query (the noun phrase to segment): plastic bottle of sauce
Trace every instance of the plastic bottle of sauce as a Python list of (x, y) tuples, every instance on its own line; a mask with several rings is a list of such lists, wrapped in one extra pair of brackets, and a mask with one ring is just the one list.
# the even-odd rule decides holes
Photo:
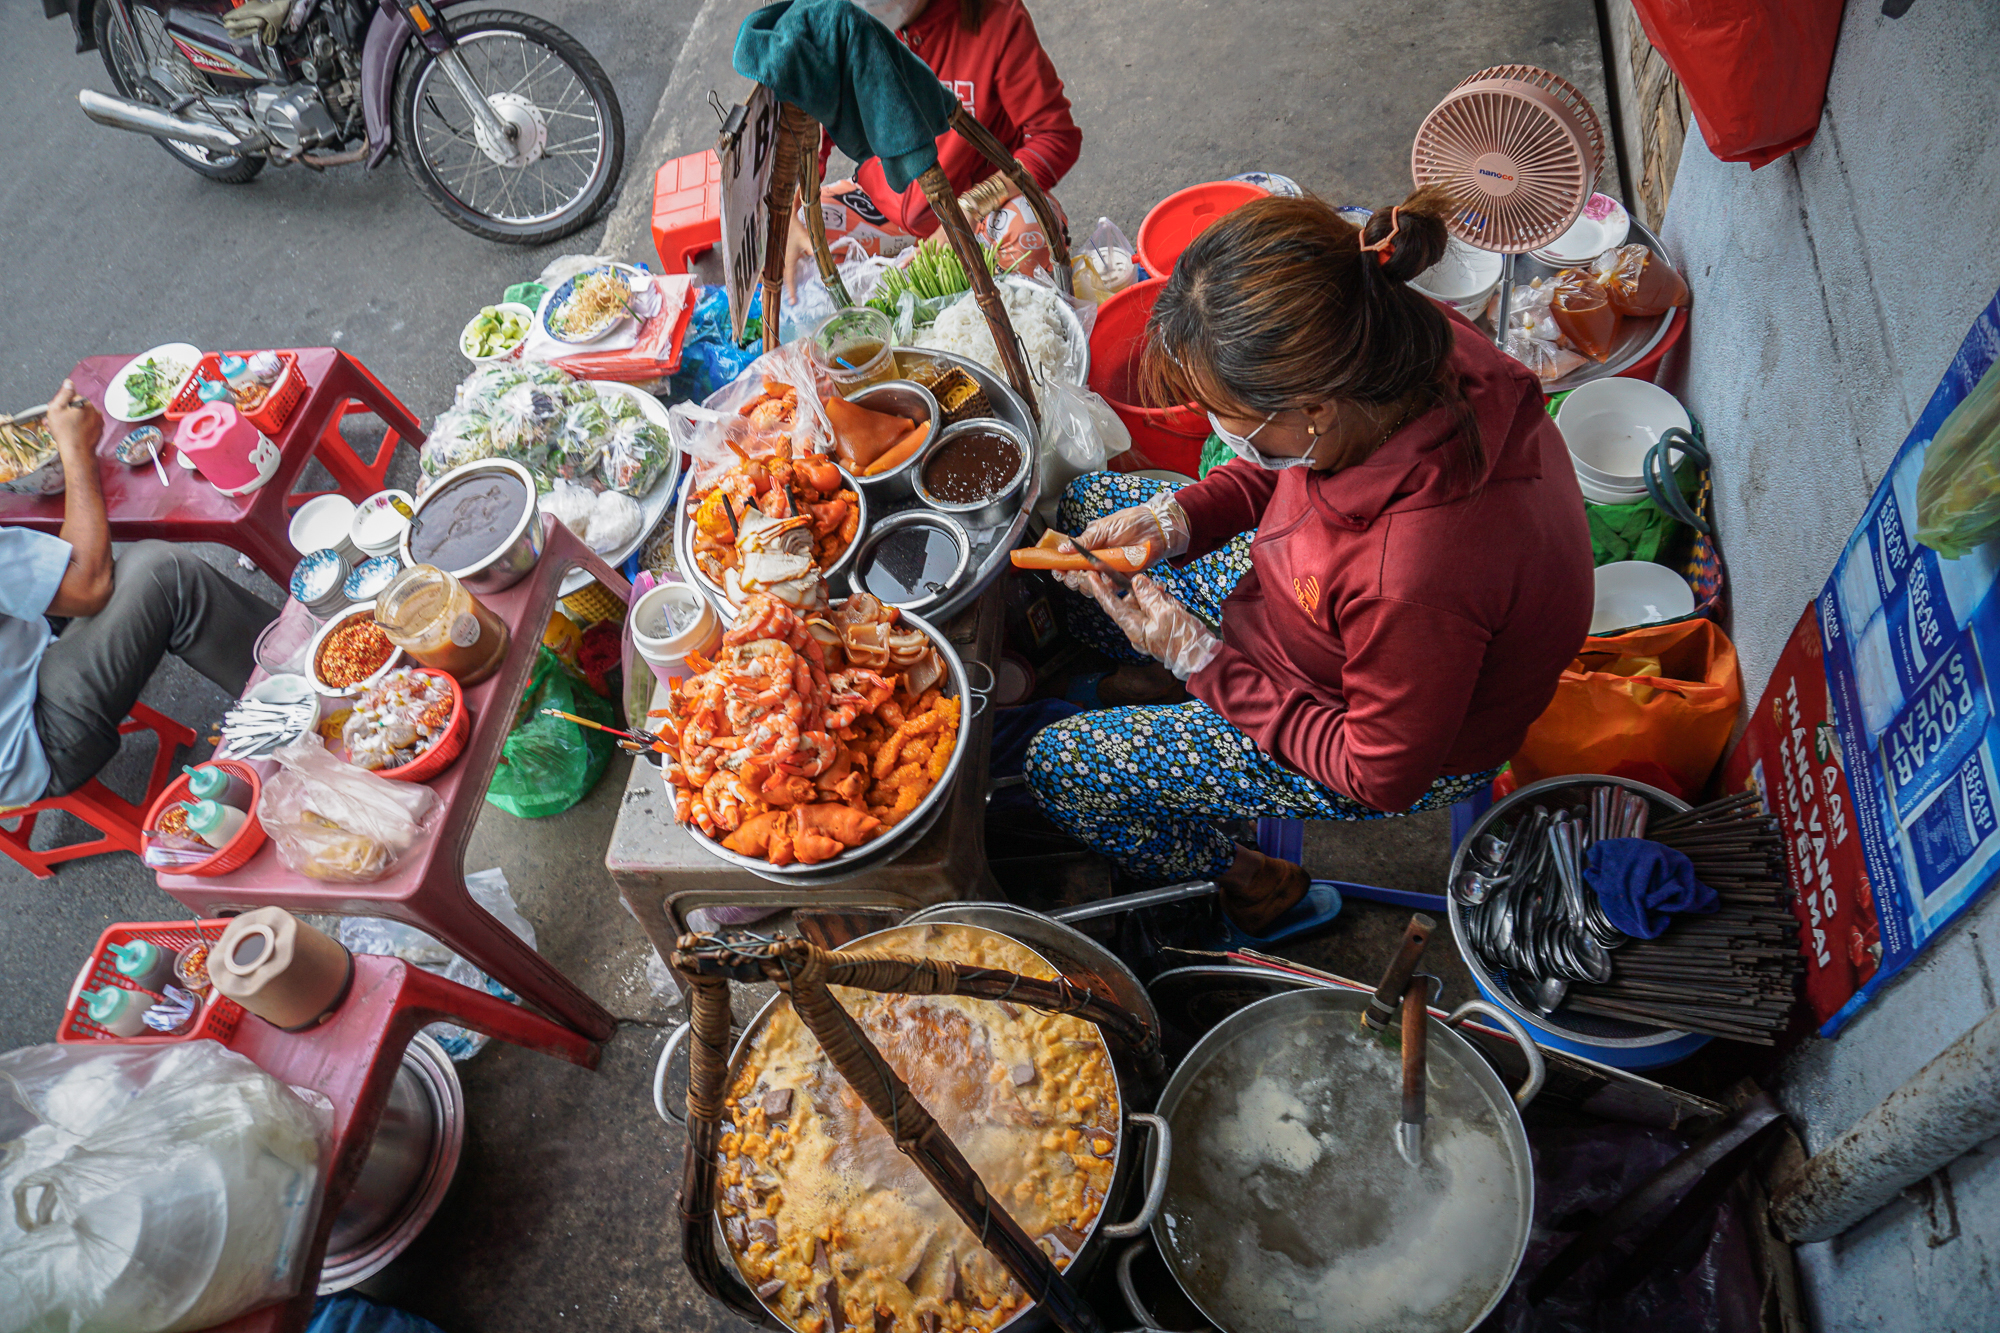
[(155, 1000), (154, 996), (145, 992), (106, 985), (94, 991), (84, 991), (78, 996), (89, 1018), (117, 1037), (131, 1037), (146, 1032), (144, 1016)]
[(183, 766), (183, 773), (188, 776), (190, 795), (197, 800), (211, 800), (246, 811), (250, 808), (251, 788), (245, 780), (215, 765), (205, 764), (198, 766)]
[(1621, 317), (1611, 306), (1604, 288), (1578, 271), (1570, 270), (1561, 275), (1551, 300), (1551, 313), (1559, 329), (1580, 352), (1596, 361), (1603, 361), (1610, 355)]
[(218, 850), (225, 848), (245, 825), (248, 817), (244, 810), (208, 798), (193, 802), (183, 802), (189, 829), (204, 842)]
[(176, 980), (175, 955), (146, 940), (134, 940), (127, 943), (109, 945), (108, 950), (115, 970), (144, 991), (161, 992), (166, 985)]
[(448, 572), (429, 565), (416, 565), (404, 571), (378, 595), (374, 617), (391, 642), (408, 653), (419, 665), (447, 672), (463, 687), (473, 686), (495, 673), (504, 661), (509, 642), (508, 626)]

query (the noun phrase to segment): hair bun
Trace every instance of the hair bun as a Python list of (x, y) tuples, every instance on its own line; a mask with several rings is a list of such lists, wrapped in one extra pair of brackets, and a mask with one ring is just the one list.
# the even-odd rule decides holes
[(1365, 256), (1380, 265), (1384, 275), (1399, 282), (1407, 283), (1443, 259), (1448, 238), (1445, 220), (1458, 210), (1456, 201), (1444, 188), (1433, 186), (1415, 192), (1395, 208), (1376, 212), (1363, 230), (1363, 245), (1377, 245), (1394, 236), (1387, 246)]

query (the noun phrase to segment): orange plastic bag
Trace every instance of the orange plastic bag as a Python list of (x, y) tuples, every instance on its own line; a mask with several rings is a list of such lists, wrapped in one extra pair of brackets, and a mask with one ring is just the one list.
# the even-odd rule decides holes
[(1520, 786), (1553, 776), (1587, 773), (1631, 777), (1689, 800), (1703, 791), (1731, 736), (1743, 696), (1737, 653), (1728, 637), (1710, 620), (1692, 619), (1608, 637), (1592, 637), (1562, 676), (1550, 705), (1532, 726), (1511, 766)]

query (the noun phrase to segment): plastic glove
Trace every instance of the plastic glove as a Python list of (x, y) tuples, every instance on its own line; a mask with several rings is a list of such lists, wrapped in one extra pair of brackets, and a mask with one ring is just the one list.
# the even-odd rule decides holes
[[(1149, 548), (1144, 568), (1187, 552), (1191, 542), (1191, 523), (1170, 490), (1162, 489), (1144, 504), (1121, 509), (1088, 524), (1075, 538), (1060, 545), (1058, 549), (1071, 552), (1079, 545), (1091, 551), (1142, 544)], [(1086, 576), (1077, 572), (1057, 575), (1064, 584), (1077, 591), (1089, 591), (1081, 580)]]
[(253, 34), (259, 35), (265, 43), (274, 44), (278, 41), (283, 23), (292, 6), (293, 0), (248, 0), (222, 16), (222, 23), (228, 33), (239, 38)]
[(1086, 588), (1111, 619), (1126, 633), (1131, 645), (1162, 663), (1179, 679), (1185, 680), (1208, 664), (1221, 648), (1221, 641), (1207, 625), (1182, 606), (1157, 581), (1143, 574), (1132, 577), (1132, 594), (1124, 597), (1104, 574), (1088, 573)]

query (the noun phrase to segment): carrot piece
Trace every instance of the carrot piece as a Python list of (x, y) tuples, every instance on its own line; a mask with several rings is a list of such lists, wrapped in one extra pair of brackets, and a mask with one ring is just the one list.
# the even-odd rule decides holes
[[(1012, 564), (1019, 568), (1052, 571), (1090, 571), (1092, 567), (1079, 552), (1057, 552), (1051, 546), (1039, 545), (1034, 547), (1018, 549), (1011, 553)], [(1141, 544), (1098, 550), (1093, 553), (1107, 565), (1123, 573), (1136, 573), (1143, 567), (1149, 550), (1148, 545)]]

